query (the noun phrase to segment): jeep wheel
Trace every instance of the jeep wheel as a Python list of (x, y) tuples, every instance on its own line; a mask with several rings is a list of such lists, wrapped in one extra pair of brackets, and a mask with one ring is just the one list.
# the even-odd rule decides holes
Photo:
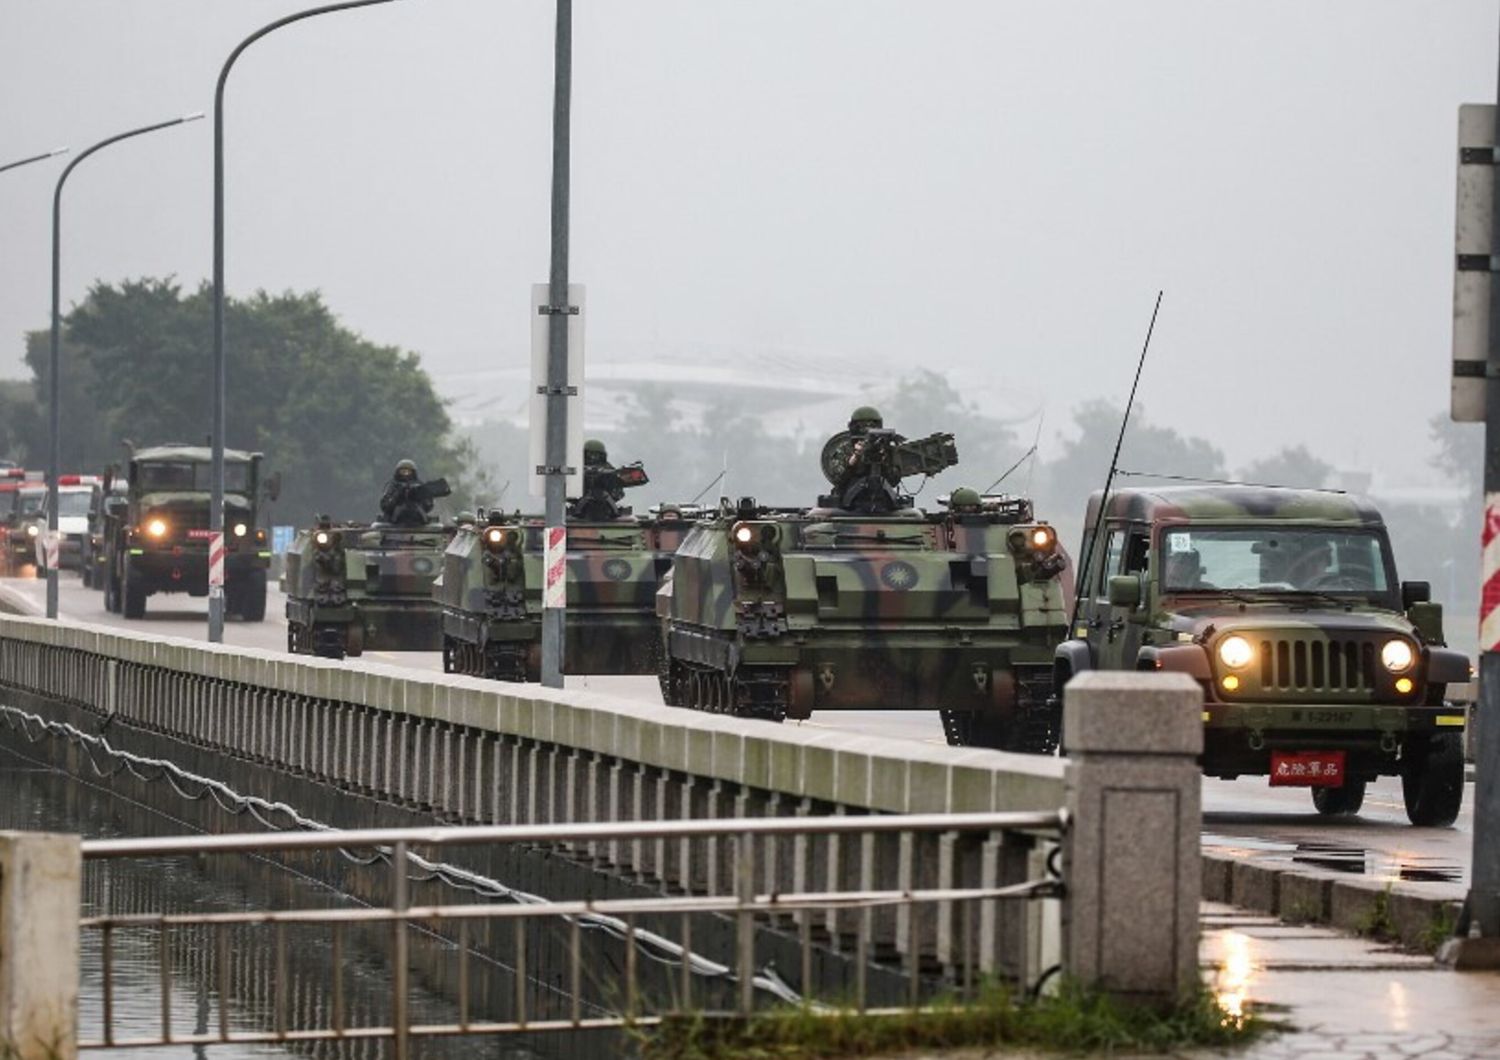
[(1409, 757), (1402, 772), (1402, 786), (1407, 815), (1412, 825), (1424, 827), (1446, 827), (1453, 824), (1461, 807), (1464, 785), (1464, 760), (1461, 734), (1455, 733), (1441, 733), (1431, 738), (1427, 743), (1410, 745), (1407, 750)]
[(128, 563), (122, 577), (121, 597), (123, 605), (122, 612), (125, 619), (140, 619), (145, 617), (147, 592), (142, 579), (137, 575), (133, 575)]
[(1357, 814), (1361, 808), (1366, 794), (1366, 781), (1362, 780), (1346, 779), (1343, 787), (1316, 787), (1312, 789), (1312, 798), (1317, 811), (1324, 816), (1351, 816)]

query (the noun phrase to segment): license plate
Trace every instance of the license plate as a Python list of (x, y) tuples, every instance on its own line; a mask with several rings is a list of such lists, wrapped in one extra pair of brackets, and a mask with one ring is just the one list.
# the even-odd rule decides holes
[(1345, 780), (1345, 753), (1341, 751), (1322, 752), (1273, 752), (1271, 758), (1270, 786), (1306, 786), (1341, 787)]

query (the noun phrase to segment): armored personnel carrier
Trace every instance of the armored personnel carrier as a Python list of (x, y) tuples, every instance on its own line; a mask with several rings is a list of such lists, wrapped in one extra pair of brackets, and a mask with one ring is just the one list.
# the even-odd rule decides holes
[[(636, 516), (623, 502), (624, 490), (646, 484), (648, 477), (640, 463), (611, 467), (601, 444), (591, 441), (585, 449), (584, 490), (568, 508), (566, 568), (567, 615), (563, 669), (568, 674), (657, 674), (659, 641), (654, 605), (655, 594), (697, 510), (666, 505), (649, 516)], [(432, 593), (441, 606), (445, 670), (508, 681), (536, 681), (540, 678), (544, 521), (536, 516), (506, 516), (495, 511), (477, 526), (459, 529), (445, 553), (442, 575)]]
[(766, 508), (747, 497), (694, 527), (682, 544), (656, 604), (665, 646), (660, 677), (664, 699), (672, 705), (772, 720), (807, 717), (815, 710), (931, 710), (940, 712), (949, 743), (1045, 753), (1056, 748), (1060, 711), (1051, 699), (1052, 651), (1067, 632), (1067, 559), (1051, 526), (1035, 520), (1030, 500), (957, 489), (940, 512), (918, 510), (900, 484), (909, 476), (934, 474), (958, 462), (954, 438), (942, 433), (911, 442), (884, 428), (878, 413), (865, 407), (823, 447), (821, 466), (833, 489), (812, 509)]
[(383, 504), (396, 521), (335, 523), (322, 517), (314, 527), (300, 532), (287, 552), (284, 578), (289, 652), (335, 658), (361, 655), (365, 650), (436, 651), (442, 647), (440, 614), (432, 595), (432, 585), (441, 570), (443, 553), (457, 528), (429, 518), (430, 501), (450, 493), (446, 480), (411, 484), (396, 505)]

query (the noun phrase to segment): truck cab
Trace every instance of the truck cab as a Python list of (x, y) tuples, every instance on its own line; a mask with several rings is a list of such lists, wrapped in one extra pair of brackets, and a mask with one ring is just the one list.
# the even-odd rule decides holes
[[(134, 450), (125, 469), (125, 505), (105, 509), (105, 607), (129, 618), (143, 618), (150, 594), (181, 592), (200, 598), (209, 594), (212, 453), (208, 447), (170, 445)], [(267, 573), (271, 556), (265, 528), (261, 524), (262, 492), (274, 499), (274, 481), (263, 482), (260, 453), (225, 450), (224, 585), (226, 612), (248, 621), (264, 620)], [(106, 479), (105, 492), (112, 490), (116, 476)]]
[(1088, 502), (1077, 616), (1055, 659), (1057, 687), (1086, 669), (1179, 671), (1194, 677), (1205, 691), (1203, 773), (1213, 777), (1265, 776), (1273, 786), (1308, 786), (1319, 813), (1350, 814), (1360, 810), (1367, 784), (1379, 776), (1400, 776), (1408, 817), (1414, 825), (1447, 826), (1457, 817), (1463, 790), (1463, 710), (1447, 703), (1447, 688), (1470, 680), (1469, 659), (1445, 646), (1442, 612), (1425, 582), (1400, 582), (1384, 520), (1370, 503), (1338, 492), (1241, 486), (1126, 489)]

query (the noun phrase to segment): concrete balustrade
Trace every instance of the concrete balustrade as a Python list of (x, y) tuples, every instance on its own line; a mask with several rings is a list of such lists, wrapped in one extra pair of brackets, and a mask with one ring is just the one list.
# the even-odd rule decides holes
[[(281, 776), (455, 823), (535, 824), (582, 821), (1072, 809), (1074, 824), (1065, 838), (1067, 893), (1060, 943), (1069, 975), (1151, 1001), (1178, 997), (1191, 987), (1196, 964), (1199, 690), (1167, 674), (1085, 674), (1070, 685), (1065, 730), (1070, 759), (1004, 754), (707, 715), (580, 691), (564, 692), (383, 666), (306, 658), (82, 626), (0, 617), (0, 685), (64, 707), (77, 722), (112, 720), (107, 734), (169, 757), (190, 749), (215, 761), (253, 763), (265, 780), (260, 794), (276, 797)], [(815, 837), (772, 841), (756, 852), (756, 886), (772, 891), (897, 887), (998, 886), (1045, 877), (1051, 843), (1045, 837)], [(988, 903), (978, 910), (933, 909), (914, 916), (907, 907), (799, 914), (784, 927), (813, 930), (838, 948), (928, 965), (951, 965), (971, 946), (985, 969), (1031, 983), (1057, 958), (1058, 934), (1041, 903)], [(723, 894), (735, 886), (731, 841), (613, 840), (579, 845), (565, 853), (620, 877), (668, 890)]]
[(0, 1056), (22, 1060), (54, 1060), (76, 1056), (81, 880), (81, 850), (78, 836), (0, 831)]

